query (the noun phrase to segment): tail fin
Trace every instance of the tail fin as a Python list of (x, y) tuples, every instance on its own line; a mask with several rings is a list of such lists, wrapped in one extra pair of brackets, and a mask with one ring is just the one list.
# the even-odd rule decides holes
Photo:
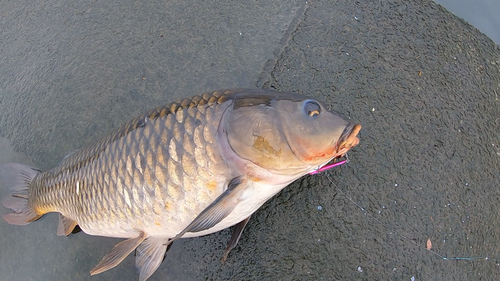
[(23, 164), (15, 163), (9, 163), (0, 166), (0, 185), (10, 188), (11, 194), (3, 199), (2, 203), (4, 207), (12, 209), (14, 213), (3, 215), (3, 217), (8, 223), (18, 225), (25, 225), (41, 217), (28, 205), (29, 191), (29, 186), (34, 177), (41, 172), (40, 170)]

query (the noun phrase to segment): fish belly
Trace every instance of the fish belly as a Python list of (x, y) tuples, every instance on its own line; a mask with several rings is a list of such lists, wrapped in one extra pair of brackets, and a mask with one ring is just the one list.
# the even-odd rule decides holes
[(182, 236), (184, 238), (201, 236), (213, 233), (232, 226), (244, 220), (256, 211), (268, 200), (288, 185), (288, 183), (279, 185), (271, 185), (258, 182), (250, 181), (242, 197), (242, 200), (238, 203), (233, 211), (224, 219), (213, 227), (209, 229), (198, 232), (189, 232)]

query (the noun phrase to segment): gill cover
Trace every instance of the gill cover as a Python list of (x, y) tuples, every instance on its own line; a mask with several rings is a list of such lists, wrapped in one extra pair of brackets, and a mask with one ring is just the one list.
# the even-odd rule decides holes
[(305, 96), (287, 93), (281, 93), (260, 91), (258, 92), (237, 94), (232, 105), (226, 113), (225, 122), (228, 142), (232, 150), (240, 157), (252, 162), (261, 167), (278, 174), (294, 174), (309, 170), (313, 167), (326, 163), (334, 156), (336, 143), (348, 123), (337, 115), (327, 111), (321, 103)]

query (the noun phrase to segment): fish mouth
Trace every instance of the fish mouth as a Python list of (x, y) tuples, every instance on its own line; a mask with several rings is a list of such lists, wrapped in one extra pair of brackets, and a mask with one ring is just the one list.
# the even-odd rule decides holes
[(349, 124), (344, 130), (341, 135), (337, 143), (336, 149), (336, 153), (334, 158), (341, 157), (343, 157), (349, 150), (351, 148), (357, 145), (359, 142), (357, 135), (361, 129), (362, 128), (360, 124)]

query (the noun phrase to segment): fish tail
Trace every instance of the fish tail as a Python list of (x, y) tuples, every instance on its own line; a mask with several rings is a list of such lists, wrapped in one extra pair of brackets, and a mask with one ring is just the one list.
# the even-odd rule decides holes
[(3, 206), (7, 208), (12, 209), (14, 213), (3, 215), (3, 217), (9, 224), (20, 225), (26, 225), (42, 216), (38, 214), (29, 206), (29, 198), (30, 194), (29, 187), (34, 177), (41, 172), (40, 170), (23, 164), (15, 163), (9, 163), (0, 166), (0, 183), (3, 187), (7, 187), (10, 189), (11, 193), (2, 200)]

